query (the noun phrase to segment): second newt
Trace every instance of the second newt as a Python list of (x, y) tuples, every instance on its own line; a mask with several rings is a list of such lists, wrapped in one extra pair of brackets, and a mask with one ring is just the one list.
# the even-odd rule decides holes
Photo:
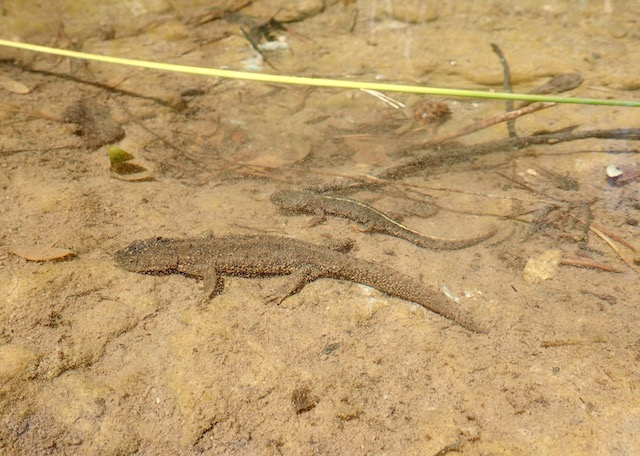
[(363, 225), (366, 231), (390, 235), (410, 242), (422, 248), (442, 250), (455, 250), (475, 245), (487, 239), (496, 233), (492, 230), (474, 237), (461, 239), (449, 239), (429, 235), (418, 232), (400, 223), (389, 216), (363, 203), (350, 199), (337, 196), (318, 194), (309, 191), (284, 190), (271, 194), (271, 201), (285, 211), (290, 212), (316, 214), (328, 214), (349, 219)]

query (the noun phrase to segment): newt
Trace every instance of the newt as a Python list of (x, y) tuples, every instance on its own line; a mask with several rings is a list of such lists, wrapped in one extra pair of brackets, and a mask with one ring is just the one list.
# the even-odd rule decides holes
[(550, 181), (553, 186), (562, 190), (571, 191), (578, 191), (580, 188), (578, 181), (568, 176), (546, 169), (542, 167), (536, 167), (537, 170), (546, 178)]
[[(557, 75), (541, 85), (530, 91), (529, 94), (550, 95), (562, 93), (577, 88), (583, 81), (582, 76), (578, 73), (567, 73), (565, 74)], [(517, 106), (517, 110), (534, 103), (531, 101), (524, 101)]]
[(280, 303), (288, 297), (299, 292), (305, 285), (319, 278), (345, 280), (369, 286), (389, 295), (414, 302), (457, 323), (470, 331), (481, 332), (487, 331), (462, 310), (458, 304), (434, 288), (408, 276), (379, 264), (355, 258), (340, 251), (290, 238), (266, 235), (230, 235), (221, 237), (209, 236), (200, 238), (172, 239), (158, 237), (134, 242), (127, 247), (115, 253), (115, 262), (125, 270), (138, 273), (160, 275), (177, 273), (203, 280), (205, 287), (204, 301), (210, 299), (223, 290), (224, 284), (221, 276), (260, 277), (290, 275), (290, 280), (280, 291), (268, 300)]
[(337, 196), (318, 194), (308, 191), (282, 190), (271, 195), (271, 201), (285, 211), (295, 213), (328, 214), (349, 219), (363, 225), (364, 231), (385, 234), (405, 240), (423, 248), (445, 250), (455, 250), (475, 245), (489, 238), (495, 234), (495, 229), (474, 237), (461, 239), (449, 239), (423, 234), (404, 225), (385, 214), (365, 204), (355, 200)]

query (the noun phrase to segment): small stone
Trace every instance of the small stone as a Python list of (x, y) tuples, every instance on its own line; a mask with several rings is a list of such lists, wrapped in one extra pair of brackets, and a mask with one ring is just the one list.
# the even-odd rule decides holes
[(607, 165), (606, 170), (607, 177), (611, 178), (615, 178), (621, 176), (623, 173), (623, 171), (618, 165), (614, 164), (611, 164)]
[(295, 388), (291, 396), (291, 400), (295, 413), (298, 414), (309, 411), (314, 408), (317, 402), (317, 398), (313, 396), (311, 388), (307, 386)]
[(435, 21), (439, 16), (439, 12), (435, 3), (430, 2), (426, 2), (423, 0), (406, 0), (401, 2), (393, 2), (392, 7), (391, 16), (395, 19), (400, 21), (412, 23), (421, 23)]

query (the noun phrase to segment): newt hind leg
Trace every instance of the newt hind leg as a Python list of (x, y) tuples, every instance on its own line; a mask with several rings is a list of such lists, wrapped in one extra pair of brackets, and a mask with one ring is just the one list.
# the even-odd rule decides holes
[(267, 302), (275, 302), (279, 305), (287, 298), (301, 291), (307, 283), (309, 283), (321, 277), (321, 273), (316, 267), (309, 265), (302, 267), (287, 277), (286, 281), (272, 293), (267, 296), (266, 297)]

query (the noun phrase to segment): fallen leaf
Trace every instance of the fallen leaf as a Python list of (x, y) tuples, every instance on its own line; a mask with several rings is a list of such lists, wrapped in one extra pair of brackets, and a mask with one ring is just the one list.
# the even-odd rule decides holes
[(125, 162), (120, 162), (118, 163), (113, 163), (110, 168), (112, 177), (113, 177), (119, 180), (130, 182), (149, 181), (154, 179), (153, 174), (147, 168), (133, 163)]
[(15, 246), (11, 247), (10, 252), (29, 261), (41, 262), (48, 261), (60, 261), (69, 259), (75, 257), (75, 253), (67, 249), (38, 245), (32, 245), (30, 246)]
[(132, 160), (134, 156), (128, 152), (124, 150), (114, 146), (109, 148), (109, 157), (112, 167), (114, 164), (121, 163)]
[(562, 251), (555, 249), (551, 249), (530, 258), (525, 267), (523, 275), (525, 280), (529, 283), (538, 283), (553, 278), (557, 274), (559, 263), (563, 255)]
[(26, 94), (30, 93), (31, 89), (30, 89), (25, 85), (21, 83), (9, 78), (5, 76), (0, 76), (0, 87), (10, 92), (18, 94)]

